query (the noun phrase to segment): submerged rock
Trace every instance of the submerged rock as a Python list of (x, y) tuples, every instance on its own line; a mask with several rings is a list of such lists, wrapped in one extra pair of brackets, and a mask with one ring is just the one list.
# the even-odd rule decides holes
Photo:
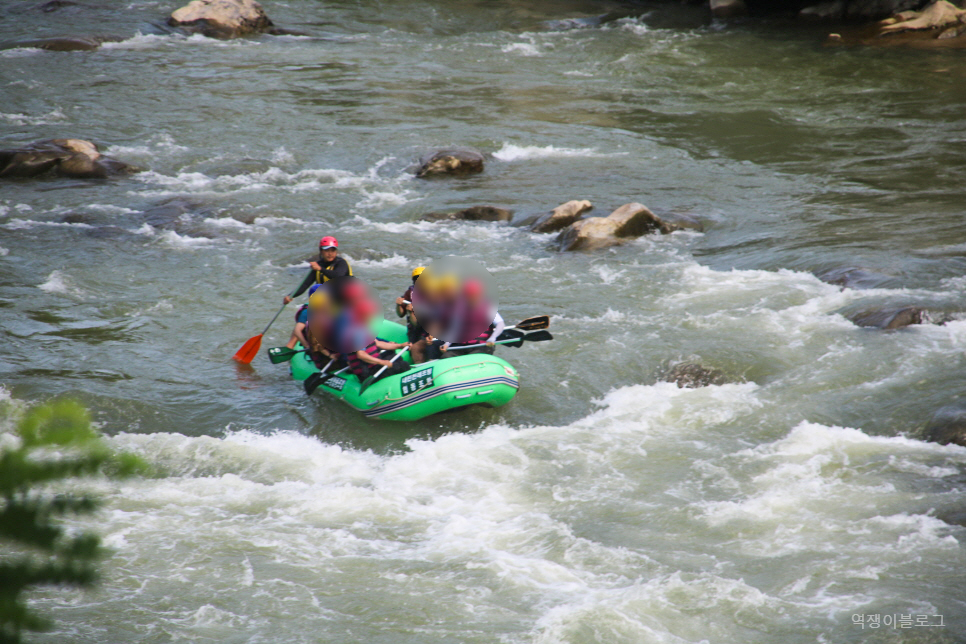
[(576, 221), (585, 213), (594, 208), (589, 200), (571, 200), (555, 208), (550, 212), (540, 217), (531, 227), (531, 232), (544, 233), (549, 233), (556, 232), (572, 224)]
[(817, 275), (818, 279), (826, 283), (852, 289), (867, 289), (884, 287), (896, 281), (894, 277), (865, 268), (850, 266), (828, 270)]
[(696, 363), (679, 363), (671, 367), (662, 378), (665, 382), (673, 382), (680, 388), (696, 388), (714, 385), (726, 384), (727, 380), (723, 372), (719, 370), (705, 367)]
[(46, 38), (33, 40), (4, 42), (0, 45), (0, 49), (27, 48), (35, 48), (50, 51), (91, 51), (100, 47), (101, 41), (93, 38), (79, 37), (60, 37), (56, 38)]
[(885, 330), (892, 330), (914, 325), (922, 324), (929, 321), (928, 316), (925, 309), (913, 306), (894, 308), (879, 308), (866, 310), (848, 317), (856, 326), (877, 328)]
[(482, 221), (510, 221), (513, 215), (513, 211), (485, 205), (483, 206), (476, 206), (450, 213), (429, 213), (423, 216), (423, 219), (432, 221), (449, 220)]
[(933, 416), (924, 430), (924, 436), (926, 440), (945, 445), (951, 443), (966, 446), (966, 409), (953, 406), (948, 406), (939, 409)]
[(657, 232), (667, 234), (679, 228), (662, 220), (640, 203), (630, 203), (619, 208), (606, 217), (594, 217), (576, 221), (563, 230), (556, 239), (561, 251), (586, 250), (593, 250), (621, 244), (623, 240)]
[(452, 149), (440, 150), (422, 157), (419, 162), (419, 166), (415, 173), (417, 177), (423, 177), (443, 175), (459, 175), (483, 172), (484, 166), (484, 156), (476, 150), (459, 148), (461, 149)]
[(274, 26), (259, 3), (254, 0), (193, 0), (189, 4), (174, 11), (168, 21), (169, 25), (182, 28), (188, 31), (200, 33), (208, 37), (226, 39), (270, 30)]
[(106, 178), (110, 176), (138, 172), (138, 169), (100, 154), (96, 145), (89, 141), (74, 139), (53, 139), (35, 142), (24, 147), (15, 149), (0, 150), (0, 178), (21, 177), (33, 177), (52, 171), (62, 176), (77, 178)]

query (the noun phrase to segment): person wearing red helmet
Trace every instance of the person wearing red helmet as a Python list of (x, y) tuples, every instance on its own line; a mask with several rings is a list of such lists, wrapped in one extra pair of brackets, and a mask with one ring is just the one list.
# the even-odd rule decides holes
[(287, 295), (283, 298), (283, 302), (287, 304), (303, 293), (313, 284), (319, 284), (338, 277), (352, 276), (352, 269), (346, 260), (338, 256), (338, 242), (335, 237), (325, 236), (319, 242), (319, 260), (309, 262), (311, 270), (297, 290), (291, 296)]

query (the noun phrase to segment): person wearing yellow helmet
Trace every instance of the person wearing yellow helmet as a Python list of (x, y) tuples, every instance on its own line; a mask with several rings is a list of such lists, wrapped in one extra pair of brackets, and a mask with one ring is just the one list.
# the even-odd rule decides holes
[(426, 268), (418, 265), (411, 273), (412, 283), (401, 297), (395, 299), (397, 317), (407, 317), (407, 338), (411, 344), (410, 353), (414, 363), (418, 364), (426, 361), (426, 349), (428, 342), (428, 335), (419, 325), (412, 306), (414, 287)]

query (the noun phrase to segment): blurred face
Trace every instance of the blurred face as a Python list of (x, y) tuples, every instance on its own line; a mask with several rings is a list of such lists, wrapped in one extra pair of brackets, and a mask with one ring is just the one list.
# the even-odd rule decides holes
[(328, 248), (326, 249), (322, 249), (321, 252), (322, 258), (327, 262), (332, 262), (337, 257), (338, 251), (336, 248)]

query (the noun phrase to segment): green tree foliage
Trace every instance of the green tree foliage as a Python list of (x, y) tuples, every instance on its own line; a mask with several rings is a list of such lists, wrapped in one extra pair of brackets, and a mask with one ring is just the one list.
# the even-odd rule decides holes
[(90, 586), (96, 579), (95, 563), (100, 555), (99, 537), (91, 532), (69, 532), (57, 522), (62, 516), (92, 514), (98, 507), (97, 499), (87, 494), (67, 491), (80, 478), (101, 474), (113, 477), (125, 477), (140, 471), (144, 465), (135, 455), (114, 453), (92, 426), (87, 411), (76, 402), (58, 401), (29, 409), (18, 422), (13, 435), (4, 435), (0, 450), (0, 644), (20, 642), (22, 630), (44, 630), (49, 623), (27, 608), (23, 593), (30, 588), (46, 585)]

